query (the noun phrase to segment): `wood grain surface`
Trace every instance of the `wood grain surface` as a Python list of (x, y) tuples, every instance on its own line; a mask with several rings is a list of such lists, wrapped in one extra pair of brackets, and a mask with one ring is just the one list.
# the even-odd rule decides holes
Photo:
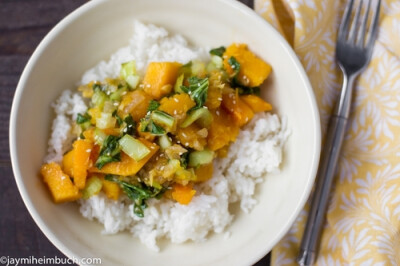
[[(0, 181), (0, 256), (8, 256), (12, 258), (27, 258), (31, 256), (38, 258), (45, 257), (49, 258), (53, 257), (66, 258), (58, 249), (54, 247), (36, 225), (32, 219), (21, 198), (16, 185), (12, 171), (9, 150), (9, 118), (13, 96), (20, 76), (25, 65), (36, 47), (43, 38), (60, 20), (87, 1), (83, 0), (0, 0), (0, 126)], [(260, 260), (256, 265), (269, 265), (269, 255)], [(253, 7), (253, 0), (239, 0), (248, 6)]]

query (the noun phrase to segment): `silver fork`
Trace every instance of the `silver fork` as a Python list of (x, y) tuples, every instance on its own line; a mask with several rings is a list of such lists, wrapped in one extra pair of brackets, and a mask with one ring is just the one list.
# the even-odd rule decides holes
[[(316, 179), (316, 185), (311, 202), (310, 209), (297, 260), (300, 265), (313, 265), (317, 256), (322, 231), (325, 220), (325, 215), (329, 199), (329, 195), (339, 156), (350, 112), (351, 102), (353, 87), (356, 78), (365, 68), (368, 64), (371, 56), (377, 33), (381, 0), (378, 0), (375, 8), (375, 12), (371, 11), (371, 0), (361, 0), (356, 8), (354, 8), (354, 0), (350, 0), (346, 7), (339, 30), (336, 48), (336, 59), (343, 73), (343, 83), (340, 95), (330, 119), (324, 146), (321, 156), (319, 167)], [(373, 12), (371, 23), (368, 27), (368, 19)], [(354, 16), (352, 16), (354, 10)]]

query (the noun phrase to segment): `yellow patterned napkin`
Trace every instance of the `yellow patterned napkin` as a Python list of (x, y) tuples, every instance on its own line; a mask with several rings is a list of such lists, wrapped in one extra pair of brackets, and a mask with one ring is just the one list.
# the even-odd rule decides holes
[[(400, 265), (400, 0), (383, 0), (382, 6), (379, 35), (370, 65), (362, 74), (356, 86), (353, 108), (348, 130), (343, 147), (324, 230), (317, 265)], [(321, 115), (322, 129), (324, 135), (328, 119), (341, 86), (342, 76), (335, 62), (334, 52), (338, 26), (346, 1), (332, 0), (255, 0), (255, 10), (281, 32), (293, 47), (307, 72), (315, 93)], [(294, 265), (306, 219), (308, 207), (306, 206), (288, 233), (272, 251), (272, 265)]]

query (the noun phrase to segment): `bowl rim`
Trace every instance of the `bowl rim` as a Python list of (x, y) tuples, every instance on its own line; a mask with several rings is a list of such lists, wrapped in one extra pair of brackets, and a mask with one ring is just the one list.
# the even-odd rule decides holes
[[(9, 129), (9, 145), (11, 161), (14, 176), (19, 192), (28, 211), (38, 227), (56, 248), (69, 258), (78, 259), (83, 259), (80, 255), (76, 254), (69, 248), (47, 227), (45, 222), (41, 217), (27, 195), (27, 191), (21, 177), (20, 165), (17, 153), (16, 144), (16, 131), (18, 110), (27, 79), (33, 67), (44, 52), (47, 45), (60, 34), (67, 26), (78, 18), (83, 14), (109, 0), (99, 0), (87, 2), (83, 4), (62, 19), (48, 32), (35, 49), (23, 70), (17, 85), (11, 107)], [(317, 172), (321, 147), (321, 131), (320, 116), (314, 93), (311, 84), (302, 64), (294, 51), (285, 38), (268, 22), (252, 9), (244, 4), (236, 0), (217, 0), (232, 8), (238, 9), (247, 16), (251, 16), (274, 33), (285, 51), (289, 55), (292, 62), (296, 67), (302, 81), (306, 88), (307, 97), (310, 99), (313, 124), (315, 124), (314, 132), (315, 138), (313, 142), (314, 149), (312, 159), (313, 164), (310, 168), (310, 177), (306, 185), (301, 198), (298, 202), (294, 212), (290, 216), (280, 230), (272, 244), (273, 247), (280, 241), (289, 230), (303, 208), (311, 192)], [(263, 257), (268, 251), (256, 253), (250, 258), (248, 262), (255, 263)]]

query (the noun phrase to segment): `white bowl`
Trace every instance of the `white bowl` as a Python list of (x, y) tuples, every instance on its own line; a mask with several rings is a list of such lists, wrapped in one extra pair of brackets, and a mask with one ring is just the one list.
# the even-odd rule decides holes
[[(86, 4), (61, 21), (42, 41), (27, 64), (17, 88), (12, 108), (10, 126), (10, 149), (15, 178), (22, 197), (30, 213), (39, 227), (55, 246), (70, 258), (100, 257), (104, 265), (249, 265), (258, 261), (283, 237), (304, 205), (312, 187), (318, 163), (320, 147), (320, 126), (319, 117), (312, 89), (305, 73), (295, 54), (283, 38), (266, 22), (249, 8), (233, 0), (140, 0), (130, 1), (118, 0), (108, 1), (96, 0)], [(156, 253), (148, 249), (128, 233), (106, 236), (100, 233), (102, 227), (98, 223), (84, 219), (79, 213), (77, 204), (56, 205), (51, 201), (38, 172), (46, 153), (52, 116), (50, 105), (65, 88), (73, 89), (83, 73), (101, 60), (106, 59), (119, 48), (127, 44), (130, 36), (134, 19), (164, 27), (173, 33), (180, 33), (195, 45), (215, 47), (235, 42), (245, 42), (257, 54), (272, 65), (273, 72), (264, 89), (268, 91), (266, 96), (280, 116), (287, 116), (289, 128), (292, 132), (286, 145), (281, 173), (269, 176), (257, 189), (258, 205), (248, 214), (238, 212), (228, 230), (232, 233), (228, 240), (222, 235), (211, 235), (207, 241), (200, 243), (171, 244), (166, 241), (161, 243), (162, 252)]]

